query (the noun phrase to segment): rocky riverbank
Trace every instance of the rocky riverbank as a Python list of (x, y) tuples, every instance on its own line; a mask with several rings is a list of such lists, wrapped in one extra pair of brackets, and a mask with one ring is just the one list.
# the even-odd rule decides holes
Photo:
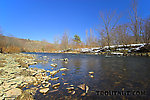
[[(7, 99), (17, 99), (15, 98), (22, 99), (24, 96), (25, 98), (25, 95), (23, 96), (23, 92), (26, 96), (26, 98), (33, 98), (31, 94), (31, 92), (35, 92), (36, 88), (31, 88), (31, 89), (26, 91), (22, 91), (22, 87), (24, 87), (34, 83), (38, 82), (37, 79), (36, 74), (38, 74), (40, 76), (45, 76), (43, 75), (44, 70), (29, 68), (29, 65), (37, 64), (39, 62), (43, 62), (38, 60), (37, 60), (35, 55), (33, 55), (20, 53), (18, 54), (0, 54), (0, 100)], [(19, 97), (19, 95), (21, 96), (22, 94), (22, 97)]]
[[(59, 79), (59, 77), (54, 77), (55, 75), (61, 71), (64, 71), (70, 70), (66, 68), (62, 68), (55, 70), (47, 70), (35, 68), (29, 68), (29, 66), (34, 64), (41, 63), (47, 63), (49, 58), (48, 58), (45, 56), (43, 56), (44, 60), (39, 60), (37, 56), (32, 54), (25, 54), (21, 53), (17, 54), (1, 54), (0, 52), (0, 100), (8, 100), (6, 99), (13, 100), (34, 100), (34, 96), (37, 92), (37, 91), (44, 95), (49, 92), (54, 92), (58, 91), (58, 87), (61, 85), (65, 85), (68, 84), (69, 86), (69, 83), (64, 83), (62, 84), (58, 82), (52, 85), (50, 81), (55, 81)], [(81, 96), (85, 96), (89, 89), (89, 87), (88, 86), (84, 84), (81, 84), (77, 87), (80, 88), (83, 90), (83, 94), (81, 94)], [(70, 86), (66, 88), (71, 95), (75, 94), (75, 89), (74, 85), (70, 85)], [(66, 58), (64, 59), (58, 59), (65, 62), (68, 62), (68, 59)], [(49, 66), (56, 67), (57, 67), (57, 64), (55, 63), (53, 64), (52, 64)], [(91, 73), (88, 74), (93, 78), (93, 72)], [(54, 89), (50, 91), (49, 87), (51, 87)], [(52, 59), (52, 61), (59, 60), (57, 59)], [(65, 75), (65, 73), (62, 73), (62, 75)]]

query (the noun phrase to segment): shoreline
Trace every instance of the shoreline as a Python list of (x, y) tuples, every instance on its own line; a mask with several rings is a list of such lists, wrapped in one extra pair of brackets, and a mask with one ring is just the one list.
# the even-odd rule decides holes
[[(87, 53), (73, 52), (27, 52), (30, 53), (48, 53), (61, 54), (81, 54), (94, 55), (105, 55), (103, 56), (110, 55), (116, 55), (114, 54), (109, 54), (113, 52), (108, 52), (94, 53)], [(143, 52), (145, 53), (141, 52), (143, 53), (139, 52), (134, 52), (130, 53), (122, 53), (124, 54), (120, 56), (150, 56), (150, 52)], [(119, 53), (121, 52), (116, 52)], [(26, 53), (26, 52), (25, 51), (25, 53)]]
[[(44, 77), (45, 80), (49, 78), (50, 77), (46, 76), (46, 70), (42, 69), (34, 68), (29, 68), (30, 65), (33, 65), (44, 61), (38, 61), (40, 60), (36, 59), (36, 55), (30, 54), (26, 54), (20, 53), (18, 54), (0, 54), (0, 100), (7, 99), (15, 99), (19, 100), (24, 99), (28, 99), (33, 100), (33, 97), (36, 92), (39, 89), (36, 87), (31, 87), (31, 88), (24, 91), (22, 90), (24, 87), (28, 87), (32, 85), (38, 85)], [(32, 91), (32, 96), (31, 94)]]
[[(61, 71), (66, 71), (69, 69), (65, 68), (61, 68), (56, 70), (54, 70), (51, 67), (52, 71), (38, 68), (29, 68), (30, 65), (34, 65), (40, 63), (44, 63), (42, 64), (48, 63), (49, 58), (46, 57), (48, 56), (42, 56), (43, 60), (39, 60), (35, 54), (26, 54), (22, 53), (8, 54), (1, 54), (0, 52), (0, 100), (10, 99), (13, 100), (32, 100), (36, 99), (34, 97), (37, 92), (37, 91), (43, 94), (45, 96), (48, 91), (51, 92), (55, 92), (60, 85), (60, 83), (59, 82), (55, 84), (51, 84), (49, 80), (54, 81), (59, 79), (59, 77), (54, 77), (55, 75)], [(56, 67), (57, 67), (57, 64), (54, 63), (49, 66)], [(64, 59), (59, 59), (66, 62), (68, 62), (68, 59), (66, 58)], [(50, 91), (50, 86), (55, 89)]]

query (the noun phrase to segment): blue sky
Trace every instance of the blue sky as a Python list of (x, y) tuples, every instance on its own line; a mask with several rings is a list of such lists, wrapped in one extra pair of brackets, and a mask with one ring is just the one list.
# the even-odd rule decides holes
[[(52, 43), (54, 39), (54, 37), (61, 37), (64, 32), (68, 32), (70, 37), (74, 37), (74, 34), (78, 34), (84, 42), (85, 36), (85, 30), (88, 29), (88, 31), (91, 27), (93, 29), (98, 28), (102, 29), (102, 22), (99, 18), (99, 11), (104, 12), (116, 10), (118, 14), (120, 13), (124, 16), (121, 18), (119, 23), (124, 23), (129, 22), (127, 15), (130, 8), (130, 6), (131, 0), (0, 0), (0, 26), (2, 30), (5, 35), (11, 36), (11, 35), (16, 37), (35, 40), (41, 40), (45, 39), (50, 42)], [(139, 0), (138, 5), (138, 11), (140, 16), (144, 18), (150, 16), (150, 0)]]

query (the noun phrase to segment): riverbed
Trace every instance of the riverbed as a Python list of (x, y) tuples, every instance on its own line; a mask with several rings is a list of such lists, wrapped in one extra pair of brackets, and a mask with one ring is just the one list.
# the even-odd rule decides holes
[[(43, 94), (38, 91), (37, 92), (34, 97), (37, 100), (63, 99), (61, 100), (68, 99), (94, 99), (92, 100), (105, 99), (111, 100), (118, 99), (124, 99), (122, 100), (130, 99), (134, 99), (139, 100), (143, 99), (145, 100), (150, 98), (149, 95), (150, 91), (150, 57), (131, 56), (125, 57), (127, 56), (116, 56), (106, 57), (102, 55), (96, 55), (74, 54), (64, 54), (44, 53), (29, 53), (31, 54), (35, 54), (40, 58), (44, 59), (43, 55), (48, 63), (43, 64), (31, 65), (30, 68), (34, 68), (34, 67), (51, 71), (60, 69), (61, 68), (66, 68), (70, 70), (65, 71), (61, 71), (54, 76), (55, 77), (59, 77), (59, 79), (54, 81), (50, 80), (48, 81), (52, 84), (60, 83), (60, 86), (56, 89), (51, 88), (53, 87), (49, 87), (50, 91), (43, 95)], [(84, 84), (89, 87), (88, 91), (87, 93), (78, 87), (78, 86), (82, 84)], [(130, 94), (115, 94), (107, 93), (108, 90), (110, 92), (115, 91), (122, 92), (130, 91)], [(73, 94), (71, 91), (70, 94), (66, 88), (70, 87), (70, 85), (74, 87)], [(57, 66), (58, 67), (53, 67), (49, 65), (51, 64), (55, 64), (56, 62)], [(60, 60), (63, 59), (65, 58), (69, 59), (68, 61)], [(90, 75), (89, 72), (94, 72)], [(83, 95), (81, 94), (86, 93)], [(66, 84), (63, 83), (68, 83)]]

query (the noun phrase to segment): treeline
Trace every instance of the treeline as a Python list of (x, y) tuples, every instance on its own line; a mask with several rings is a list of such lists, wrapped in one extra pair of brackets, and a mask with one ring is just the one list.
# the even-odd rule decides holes
[(150, 16), (146, 18), (143, 18), (138, 15), (137, 4), (137, 0), (132, 0), (131, 7), (131, 8), (127, 17), (129, 18), (129, 23), (119, 24), (119, 22), (122, 17), (122, 16), (117, 14), (115, 11), (111, 12), (105, 12), (107, 13), (100, 12), (100, 17), (99, 17), (102, 23), (99, 23), (103, 26), (103, 30), (102, 28), (90, 29), (86, 30), (84, 34), (85, 34), (86, 39), (83, 41), (81, 39), (79, 35), (77, 34), (72, 37), (69, 36), (69, 33), (65, 32), (64, 33), (59, 39), (59, 37), (55, 37), (54, 42), (53, 44), (46, 41), (35, 41), (27, 39), (20, 39), (13, 37), (8, 37), (1, 34), (0, 35), (0, 52), (8, 53), (15, 52), (51, 52), (59, 50), (65, 50), (82, 48), (101, 47), (115, 45), (124, 45), (136, 43), (150, 43)]
[(35, 41), (27, 39), (21, 39), (13, 37), (3, 36), (5, 35), (0, 34), (0, 52), (3, 53), (7, 53), (22, 52), (40, 52), (53, 51), (53, 46), (54, 48), (53, 44), (49, 43), (46, 41)]
[[(103, 29), (94, 29), (86, 30), (85, 34), (86, 38), (86, 41), (81, 41), (79, 36), (77, 35), (76, 35), (72, 38), (67, 38), (69, 37), (68, 34), (64, 33), (60, 42), (61, 42), (60, 47), (62, 49), (71, 48), (76, 47), (74, 48), (87, 47), (95, 47), (99, 46), (103, 47), (104, 46), (119, 45), (123, 45), (141, 43), (150, 43), (150, 16), (146, 18), (143, 18), (138, 15), (137, 5), (137, 0), (132, 0), (131, 4), (131, 8), (129, 9), (129, 13), (127, 17), (128, 17), (129, 21), (128, 23), (120, 24), (119, 23), (119, 22), (122, 17), (122, 16), (117, 14), (115, 11), (111, 12), (105, 12), (107, 13), (100, 12), (100, 20), (102, 21), (101, 25), (103, 26)], [(78, 36), (78, 39), (76, 39), (76, 36)], [(98, 35), (95, 34), (98, 33)]]

